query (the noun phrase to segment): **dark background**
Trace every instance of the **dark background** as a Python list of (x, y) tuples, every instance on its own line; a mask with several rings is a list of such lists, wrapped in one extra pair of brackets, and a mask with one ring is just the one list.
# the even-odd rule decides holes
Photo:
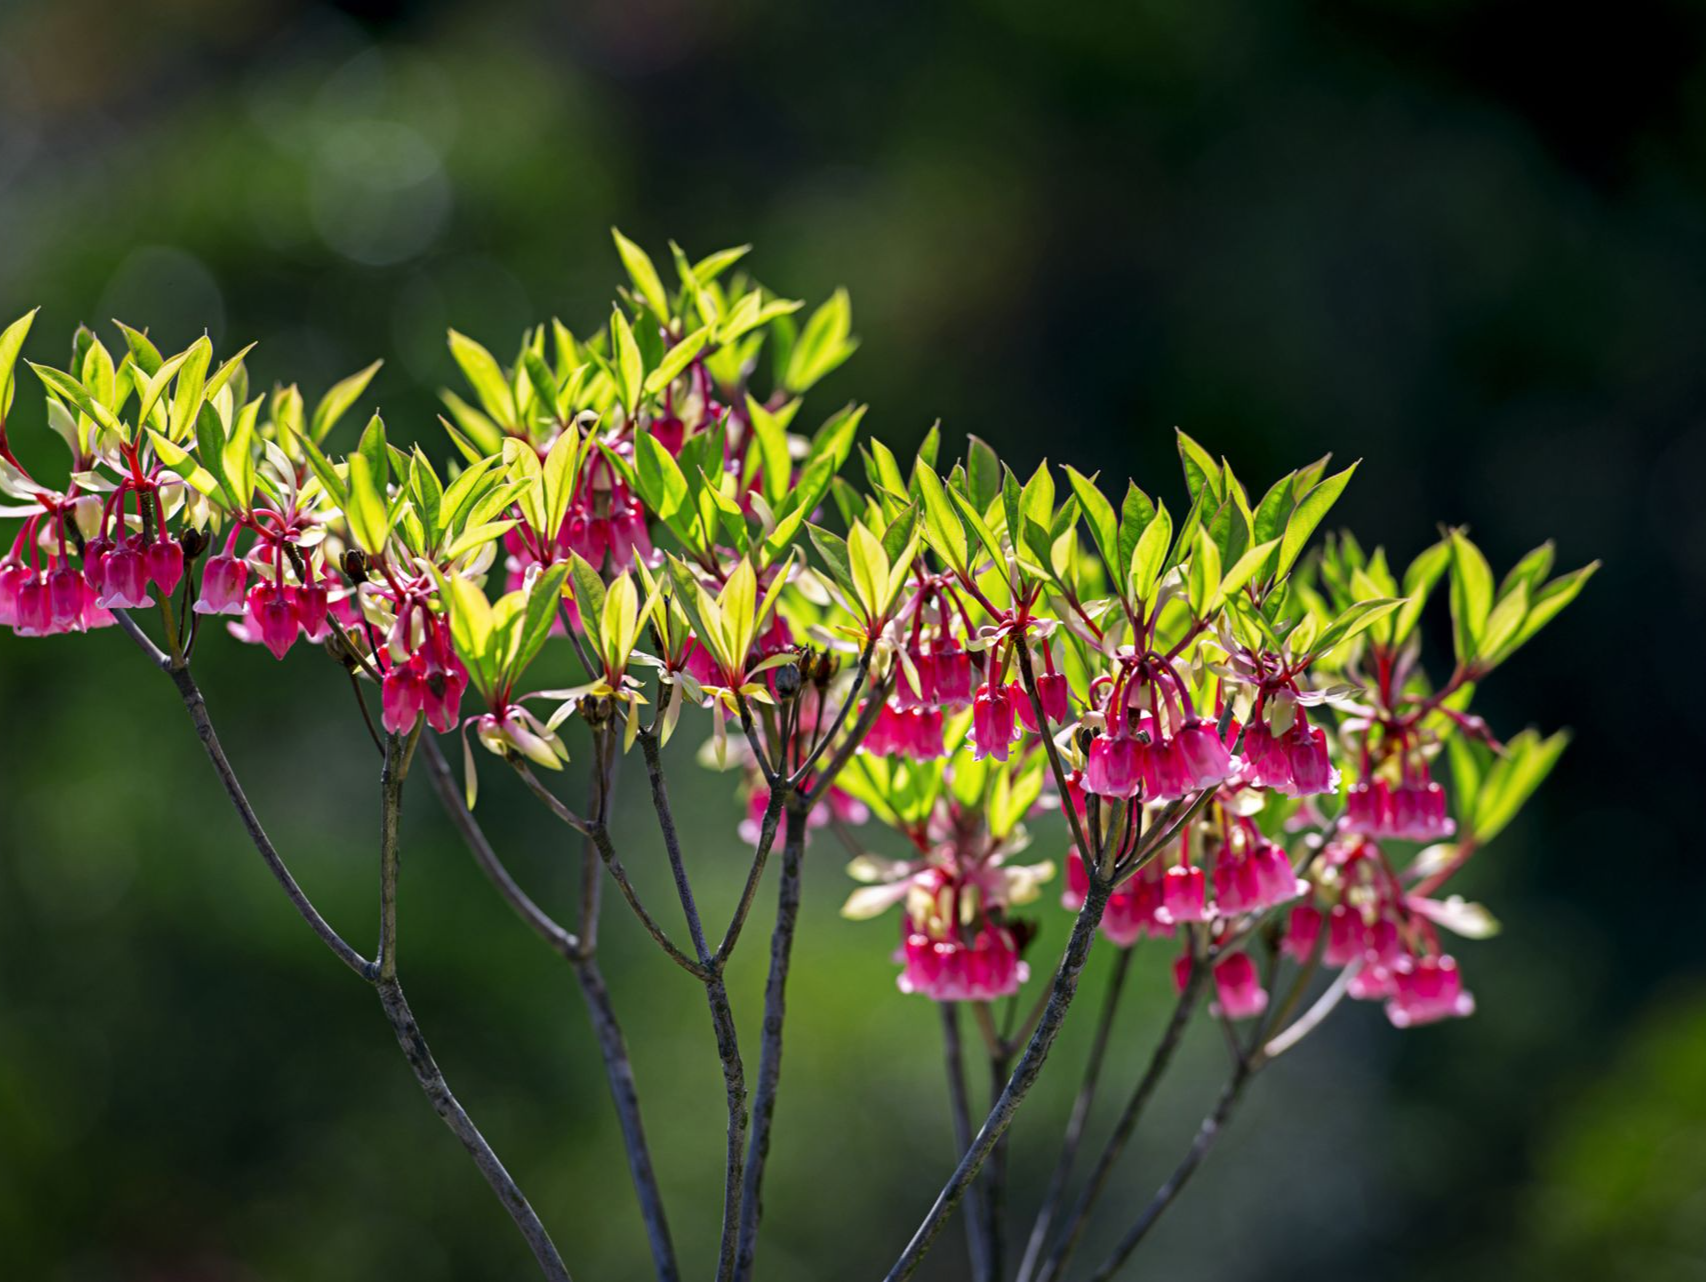
[[(180, 347), (206, 326), (222, 353), (256, 338), (255, 379), (298, 378), (310, 395), (377, 355), (389, 360), (371, 392), (396, 432), (430, 440), (449, 322), (508, 354), (522, 326), (555, 314), (581, 329), (601, 322), (617, 275), (612, 221), (661, 255), (668, 236), (699, 252), (749, 239), (766, 282), (811, 300), (846, 282), (864, 348), (813, 400), (867, 399), (872, 429), (903, 448), (933, 420), (989, 438), (1026, 471), (1042, 456), (1178, 494), (1173, 425), (1229, 455), (1253, 487), (1322, 452), (1366, 460), (1337, 516), (1407, 558), (1445, 521), (1470, 524), (1500, 570), (1547, 536), (1564, 564), (1607, 563), (1579, 603), (1483, 690), (1495, 728), (1572, 726), (1578, 739), (1533, 807), (1461, 880), (1506, 922), (1498, 941), (1459, 949), (1480, 1015), (1402, 1036), (1360, 1007), (1272, 1072), (1145, 1256), (1146, 1276), (1171, 1279), (1706, 1278), (1706, 998), (1699, 933), (1697, 670), (1706, 543), (1700, 344), (1706, 307), (1706, 10), (1646, 0), (1583, 16), (1541, 3), (868, 3), (346, 4), (12, 0), (0, 10), (0, 312), (44, 305), (28, 355), (60, 364), (72, 326), (119, 316)], [(0, 1276), (39, 1279), (478, 1279), (528, 1274), (504, 1216), (416, 1094), (371, 996), (318, 949), (257, 866), (166, 684), (110, 633), (42, 642), (0, 637)], [(642, 1277), (638, 1226), (586, 1021), (566, 970), (505, 916), (423, 795), (409, 806), (403, 954), (415, 1006), (453, 1082), (529, 1191), (579, 1278)], [(769, 1279), (878, 1277), (922, 1212), (950, 1161), (933, 1009), (893, 992), (890, 925), (840, 922), (841, 856), (825, 844), (812, 857), (762, 1272)], [(262, 816), (323, 909), (360, 943), (374, 902), (374, 768), (337, 673), (314, 655), (206, 645), (204, 686)], [(679, 1245), (697, 1273), (715, 1247), (722, 1097), (700, 998), (612, 911), (606, 961), (632, 1043)], [(1213, 1029), (1199, 1029), (1124, 1177), (1131, 1207), (1174, 1161), (1223, 1072)], [(574, 859), (557, 831), (489, 769), (481, 812), (541, 896), (567, 904)], [(708, 899), (725, 905), (742, 864), (730, 781), (696, 772), (684, 742), (677, 777)], [(1016, 1139), (1019, 1168), (1043, 1171), (1086, 1030), (1077, 1026)], [(1160, 949), (1143, 960), (1116, 1072), (1135, 1074), (1165, 996)], [(639, 815), (618, 835), (659, 896), (661, 853)], [(735, 996), (754, 1047), (761, 947), (736, 966)], [(32, 458), (52, 459), (30, 394), (14, 416)], [(1041, 956), (1057, 950), (1065, 921), (1049, 894)], [(957, 1231), (928, 1273), (961, 1276)]]

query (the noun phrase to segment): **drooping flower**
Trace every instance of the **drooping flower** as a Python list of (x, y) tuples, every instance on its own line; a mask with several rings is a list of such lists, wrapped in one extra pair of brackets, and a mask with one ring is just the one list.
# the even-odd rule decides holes
[(1029, 978), (1029, 966), (1019, 958), (1017, 947), (1010, 931), (987, 922), (969, 943), (957, 938), (937, 938), (916, 929), (908, 931), (899, 954), (905, 966), (896, 982), (902, 992), (922, 994), (938, 1001), (990, 1001), (1013, 994)]
[(1358, 782), (1347, 794), (1345, 814), (1341, 822), (1345, 831), (1369, 836), (1421, 841), (1433, 841), (1448, 838), (1455, 832), (1455, 824), (1448, 815), (1445, 793), (1438, 783), (1426, 778), (1419, 782), (1403, 781), (1395, 789), (1383, 776)]
[(182, 546), (177, 539), (165, 535), (147, 545), (144, 554), (145, 569), (148, 579), (159, 589), (163, 596), (171, 597), (182, 577), (184, 562)]
[(1144, 746), (1129, 736), (1112, 737), (1101, 733), (1091, 742), (1086, 759), (1084, 787), (1089, 791), (1105, 797), (1128, 798), (1135, 796), (1143, 782)]
[(264, 581), (251, 588), (247, 597), (247, 615), (245, 621), (250, 639), (257, 639), (278, 659), (282, 659), (294, 644), (299, 630), (297, 617), (284, 587), (272, 581)]
[(1455, 959), (1445, 955), (1404, 958), (1393, 967), (1394, 992), (1385, 1007), (1390, 1023), (1399, 1028), (1408, 1028), (1448, 1018), (1467, 1017), (1475, 1011), (1474, 997), (1463, 989), (1460, 975)]
[(1320, 911), (1311, 904), (1300, 904), (1293, 907), (1288, 918), (1286, 933), (1281, 950), (1289, 957), (1301, 964), (1307, 963), (1314, 954), (1321, 932), (1323, 921)]
[(246, 607), (245, 592), (249, 569), (247, 562), (240, 558), (227, 554), (212, 556), (203, 569), (200, 593), (192, 608), (198, 614), (229, 615), (242, 615)]
[(1210, 916), (1206, 900), (1206, 881), (1203, 870), (1197, 866), (1185, 864), (1168, 868), (1162, 878), (1162, 907), (1159, 913), (1163, 920), (1173, 923), (1204, 921)]
[(1213, 972), (1217, 1001), (1221, 1011), (1227, 1018), (1236, 1019), (1252, 1018), (1264, 1012), (1268, 1004), (1268, 994), (1262, 986), (1254, 963), (1246, 952), (1238, 951), (1223, 957), (1214, 965)]
[(101, 568), (102, 585), (98, 590), (97, 603), (106, 609), (126, 609), (143, 608), (155, 604), (148, 592), (148, 570), (140, 546), (140, 536), (134, 536), (117, 545), (104, 559)]
[(973, 701), (973, 721), (972, 734), (974, 759), (992, 758), (998, 761), (1006, 761), (1017, 731), (1011, 686), (986, 681), (978, 690)]

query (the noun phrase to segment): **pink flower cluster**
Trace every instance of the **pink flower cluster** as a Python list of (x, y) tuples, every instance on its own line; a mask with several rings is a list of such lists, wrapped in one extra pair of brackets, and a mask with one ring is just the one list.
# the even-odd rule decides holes
[(1406, 779), (1394, 788), (1383, 776), (1360, 782), (1349, 790), (1341, 825), (1344, 831), (1372, 837), (1432, 841), (1448, 838), (1455, 832), (1455, 824), (1447, 812), (1447, 799), (1441, 786), (1426, 776), (1419, 780)]
[(967, 942), (956, 933), (939, 939), (917, 929), (908, 929), (895, 959), (904, 965), (897, 982), (901, 992), (923, 994), (937, 1001), (989, 1001), (1012, 994), (1029, 978), (1029, 966), (1021, 960), (1011, 931), (988, 922)]

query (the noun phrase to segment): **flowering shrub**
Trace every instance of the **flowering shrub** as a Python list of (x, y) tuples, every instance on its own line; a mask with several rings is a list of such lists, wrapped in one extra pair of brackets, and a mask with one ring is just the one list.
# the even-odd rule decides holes
[[(1565, 742), (1526, 731), (1503, 742), (1468, 708), (1475, 689), (1577, 595), (1594, 566), (1556, 577), (1545, 545), (1498, 579), (1465, 532), (1453, 529), (1403, 567), (1345, 534), (1307, 548), (1355, 471), (1312, 462), (1255, 493), (1196, 441), (1178, 436), (1185, 486), (1176, 508), (1132, 484), (1110, 498), (1094, 476), (1042, 464), (1023, 478), (976, 437), (956, 460), (933, 428), (909, 466), (860, 430), (864, 407), (845, 406), (804, 435), (802, 397), (855, 350), (845, 293), (808, 314), (738, 274), (744, 249), (692, 261), (673, 245), (674, 287), (618, 232), (630, 283), (601, 332), (579, 336), (558, 322), (529, 331), (509, 366), (454, 330), (449, 347), (469, 386), (444, 395), (450, 464), (393, 443), (377, 415), (341, 452), (332, 441), (378, 367), (368, 366), (309, 406), (295, 386), (252, 394), (244, 349), (217, 364), (207, 337), (169, 357), (128, 326), (119, 358), (85, 328), (66, 371), (30, 362), (72, 460), (65, 475), (35, 476), (13, 453), (4, 425), (33, 312), (0, 333), (0, 516), (20, 523), (0, 564), (0, 624), (28, 637), (119, 626), (175, 684), (259, 854), (321, 942), (375, 989), (417, 1079), (516, 1221), (547, 1277), (569, 1276), (538, 1217), (442, 1078), (402, 993), (397, 950), (398, 807), (417, 752), (445, 811), (498, 893), (574, 971), (594, 1017), (658, 1278), (680, 1276), (619, 1028), (596, 953), (601, 883), (606, 874), (663, 953), (704, 988), (729, 1105), (718, 1279), (747, 1278), (754, 1266), (807, 844), (833, 838), (852, 854), (847, 917), (879, 920), (872, 946), (894, 950), (899, 990), (941, 1004), (954, 1124), (965, 1154), (888, 1276), (907, 1278), (962, 1199), (976, 1277), (1009, 1275), (995, 1152), (1046, 1063), (1092, 951), (1111, 954), (1111, 991), (1049, 1191), (1017, 1265), (1024, 1282), (1062, 1278), (1114, 1166), (1202, 998), (1225, 1029), (1230, 1078), (1189, 1152), (1092, 1277), (1113, 1275), (1205, 1156), (1253, 1075), (1320, 1025), (1342, 999), (1378, 1002), (1400, 1029), (1472, 1013), (1452, 939), (1493, 934), (1492, 915), (1446, 890), (1539, 786)], [(283, 659), (340, 663), (381, 762), (381, 933), (369, 959), (320, 916), (268, 839), (224, 753), (193, 672), (202, 633), (222, 619), (227, 635)], [(720, 935), (706, 931), (659, 751), (686, 721), (740, 778), (752, 858), (737, 908)], [(481, 770), (512, 769), (551, 813), (586, 839), (581, 902), (573, 927), (554, 920), (516, 883), (475, 817)], [(1069, 1204), (1077, 1158), (1133, 947), (1144, 936), (1167, 942), (1179, 997), (1146, 1070)], [(638, 744), (684, 919), (685, 944), (641, 901), (608, 828), (618, 759)], [(780, 873), (756, 1075), (737, 1035), (724, 978), (780, 835)], [(1065, 819), (1059, 898), (1073, 925), (1058, 960), (1032, 949), (1056, 860), (1026, 862), (1031, 822)], [(962, 1006), (1004, 1083), (975, 1132), (963, 1076)], [(571, 763), (561, 730), (571, 717), (588, 726), (592, 761), (583, 800), (545, 781)], [(1454, 652), (1432, 675), (1421, 663), (1421, 622), (1444, 585)], [(547, 645), (573, 651), (585, 681), (546, 689), (529, 675)]]

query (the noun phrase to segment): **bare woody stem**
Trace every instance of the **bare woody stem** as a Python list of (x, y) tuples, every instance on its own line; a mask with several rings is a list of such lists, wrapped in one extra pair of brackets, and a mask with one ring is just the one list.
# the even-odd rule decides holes
[(1115, 1124), (1055, 1246), (1035, 1274), (1037, 1282), (1048, 1282), (1061, 1277), (1086, 1227), (1092, 1211), (1149, 1102), (1173, 1060), (1197, 1003), (1209, 965), (1200, 957), (1194, 963), (1171, 1016), (1145, 1070)]
[[(959, 1003), (943, 1002), (939, 1004), (944, 1036), (944, 1060), (947, 1077), (956, 1154), (965, 1152), (972, 1143), (969, 1102), (966, 1089), (962, 1049), (958, 1023)], [(966, 1220), (968, 1253), (974, 1282), (995, 1282), (989, 1270), (986, 1232), (984, 1224), (985, 1207), (981, 1198), (974, 1197), (968, 1202)]]
[(544, 785), (524, 762), (512, 757), (511, 764), (526, 784), (560, 820), (589, 838), (616, 882), (630, 908), (647, 932), (670, 959), (702, 981), (710, 974), (702, 965), (688, 956), (675, 944), (640, 900), (615, 849), (604, 821), (584, 821)]
[(171, 658), (158, 649), (122, 609), (113, 611), (114, 617), (150, 659), (173, 680), (195, 727), (200, 742), (259, 855), (295, 909), (332, 953), (356, 974), (370, 981), (377, 975), (377, 967), (353, 948), (325, 921), (293, 877), (260, 823), (225, 753), (209, 717), (203, 695), (187, 666), (173, 666)]
[(1048, 1004), (1023, 1053), (980, 1130), (912, 1238), (886, 1276), (885, 1282), (902, 1282), (913, 1274), (947, 1219), (951, 1215), (1013, 1119), (1040, 1074), (1077, 991), (1081, 974), (1111, 890), (1109, 882), (1091, 867), (1089, 887), (1055, 976)]
[[(384, 1012), (431, 1106), (462, 1143), (481, 1174), (510, 1215), (549, 1282), (572, 1282), (570, 1274), (533, 1208), (449, 1088), (421, 1034), (394, 972), (395, 918), (387, 936), (393, 967), (391, 975), (381, 976), (381, 963), (369, 963), (327, 924), (290, 875), (255, 814), (225, 754), (207, 712), (205, 701), (188, 667), (161, 652), (123, 611), (114, 611), (124, 629), (152, 661), (172, 678), (190, 715), (204, 749), (258, 852), (296, 909), (326, 945), (349, 968), (375, 986)], [(394, 905), (397, 866), (395, 837), (406, 756), (395, 773), (396, 786), (383, 788), (381, 830), (391, 855), (381, 861), (390, 870), (382, 889), (382, 899)], [(392, 774), (393, 759), (387, 754), (387, 777)]]
[(1103, 1006), (1087, 1060), (1083, 1081), (1072, 1108), (1062, 1143), (1062, 1150), (1031, 1232), (1018, 1274), (1019, 1282), (1030, 1282), (1063, 1200), (1098, 1088), (1102, 1067), (1135, 949), (1127, 946), (1117, 951)]
[(434, 737), (426, 736), (425, 753), (435, 794), (481, 869), (511, 908), (550, 948), (570, 964), (581, 989), (598, 1043), (659, 1282), (679, 1282), (680, 1272), (644, 1128), (634, 1073), (626, 1043), (596, 957), (577, 937), (550, 917), (525, 894), (493, 849), (482, 827), (468, 810), (450, 767)]
[(748, 1123), (744, 1066), (733, 1016), (721, 970), (713, 958), (690, 883), (662, 769), (657, 738), (643, 729), (639, 735), (649, 778), (652, 799), (693, 946), (700, 965), (724, 1079), (727, 1112), (724, 1205), (717, 1274), (718, 1282), (727, 1282), (734, 1275), (743, 1193), (743, 1166)]
[(801, 897), (801, 867), (809, 802), (793, 793), (785, 801), (785, 831), (776, 923), (772, 935), (770, 968), (767, 976), (758, 1079), (755, 1091), (751, 1134), (743, 1183), (735, 1278), (745, 1279), (751, 1276), (762, 1209), (761, 1193), (781, 1072), (787, 983)]

